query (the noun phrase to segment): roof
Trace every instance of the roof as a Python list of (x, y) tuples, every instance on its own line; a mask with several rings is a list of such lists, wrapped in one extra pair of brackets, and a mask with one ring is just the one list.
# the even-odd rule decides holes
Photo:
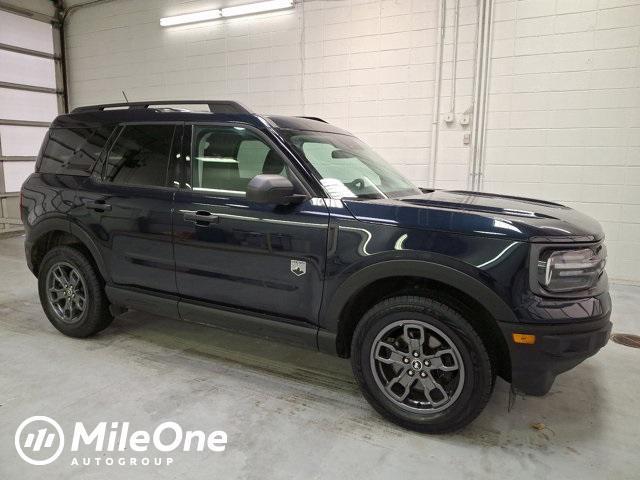
[[(284, 129), (331, 132), (345, 134), (346, 132), (316, 117), (274, 116), (259, 116), (238, 102), (226, 100), (162, 100), (155, 101), (103, 104), (75, 108), (72, 112), (58, 116), (52, 123), (52, 127), (80, 128), (127, 122), (198, 122), (243, 123), (261, 129), (269, 126)], [(192, 104), (205, 106), (206, 110), (193, 110), (189, 108)]]
[(71, 113), (78, 113), (88, 111), (103, 111), (113, 109), (135, 110), (140, 109), (156, 109), (157, 107), (193, 105), (206, 105), (211, 113), (222, 113), (251, 114), (252, 112), (243, 105), (238, 102), (229, 100), (158, 100), (154, 101), (128, 102), (120, 103), (102, 104), (79, 107), (75, 108)]

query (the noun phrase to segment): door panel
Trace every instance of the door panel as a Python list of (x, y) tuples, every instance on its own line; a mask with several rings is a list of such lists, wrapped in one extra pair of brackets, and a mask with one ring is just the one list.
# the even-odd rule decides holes
[[(176, 292), (172, 247), (171, 212), (174, 190), (165, 188), (151, 188), (111, 185), (89, 180), (78, 192), (78, 199), (81, 204), (75, 217), (77, 221), (91, 232), (93, 237), (97, 239), (114, 284), (142, 287), (172, 293)], [(98, 201), (109, 206), (109, 210), (101, 210)], [(93, 209), (88, 204), (95, 204)]]
[(244, 192), (250, 179), (257, 174), (266, 173), (295, 177), (284, 157), (264, 134), (244, 127), (201, 125), (185, 129), (185, 150), (192, 153), (185, 160), (185, 187), (175, 193), (173, 221), (177, 287), (181, 296), (222, 306), (240, 308), (315, 324), (321, 301), (326, 253), (328, 215), (324, 200), (312, 197), (300, 205), (280, 206), (250, 202), (245, 197)]
[[(179, 292), (182, 296), (228, 306), (275, 314), (315, 323), (321, 300), (325, 261), (328, 215), (322, 199), (313, 199), (294, 207), (277, 207), (252, 203), (242, 198), (227, 198), (199, 192), (182, 191), (176, 192), (173, 217), (175, 245), (176, 276)], [(189, 219), (189, 212), (205, 211), (218, 218), (209, 223), (201, 224)]]

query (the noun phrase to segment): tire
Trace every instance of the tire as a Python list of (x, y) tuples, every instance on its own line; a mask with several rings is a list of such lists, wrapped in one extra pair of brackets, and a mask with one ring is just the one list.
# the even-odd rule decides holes
[(489, 355), (481, 339), (468, 321), (459, 313), (445, 304), (429, 298), (414, 296), (400, 296), (383, 300), (368, 311), (358, 324), (352, 340), (351, 361), (354, 374), (367, 401), (384, 417), (405, 428), (424, 433), (445, 433), (459, 430), (474, 420), (485, 407), (491, 395), (495, 374)]
[(109, 302), (104, 291), (104, 283), (102, 278), (88, 258), (80, 250), (67, 246), (59, 246), (50, 250), (45, 256), (39, 269), (38, 282), (39, 296), (44, 311), (52, 325), (62, 333), (70, 337), (83, 338), (96, 334), (107, 327), (114, 320), (109, 310)]

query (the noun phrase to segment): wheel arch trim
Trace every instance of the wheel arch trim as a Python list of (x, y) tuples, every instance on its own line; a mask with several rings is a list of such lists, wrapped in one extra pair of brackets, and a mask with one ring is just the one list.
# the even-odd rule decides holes
[(332, 298), (326, 300), (326, 306), (320, 316), (320, 328), (318, 338), (318, 348), (322, 351), (336, 354), (338, 350), (337, 344), (343, 312), (349, 301), (370, 285), (379, 280), (395, 277), (417, 277), (442, 283), (461, 291), (473, 298), (486, 309), (496, 322), (507, 322), (514, 323), (518, 321), (510, 307), (490, 288), (478, 279), (452, 267), (421, 260), (389, 260), (370, 265), (355, 273), (340, 284)]
[(29, 239), (26, 245), (28, 261), (31, 269), (36, 273), (32, 264), (33, 258), (33, 248), (42, 237), (54, 231), (61, 231), (69, 234), (77, 238), (82, 245), (88, 250), (97, 266), (100, 273), (106, 281), (110, 278), (105, 264), (100, 253), (98, 246), (91, 236), (82, 228), (72, 223), (68, 219), (58, 218), (48, 218), (41, 221), (31, 227), (28, 237)]

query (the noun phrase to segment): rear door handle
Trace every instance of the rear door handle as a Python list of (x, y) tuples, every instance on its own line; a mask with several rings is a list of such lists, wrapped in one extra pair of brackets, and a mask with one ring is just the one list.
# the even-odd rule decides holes
[(83, 204), (89, 209), (92, 209), (96, 211), (110, 211), (112, 207), (108, 204), (106, 204), (105, 200), (97, 200), (95, 201), (87, 201)]
[(200, 225), (204, 226), (209, 225), (213, 223), (218, 223), (219, 217), (207, 211), (184, 211), (184, 220), (196, 223), (196, 225)]

